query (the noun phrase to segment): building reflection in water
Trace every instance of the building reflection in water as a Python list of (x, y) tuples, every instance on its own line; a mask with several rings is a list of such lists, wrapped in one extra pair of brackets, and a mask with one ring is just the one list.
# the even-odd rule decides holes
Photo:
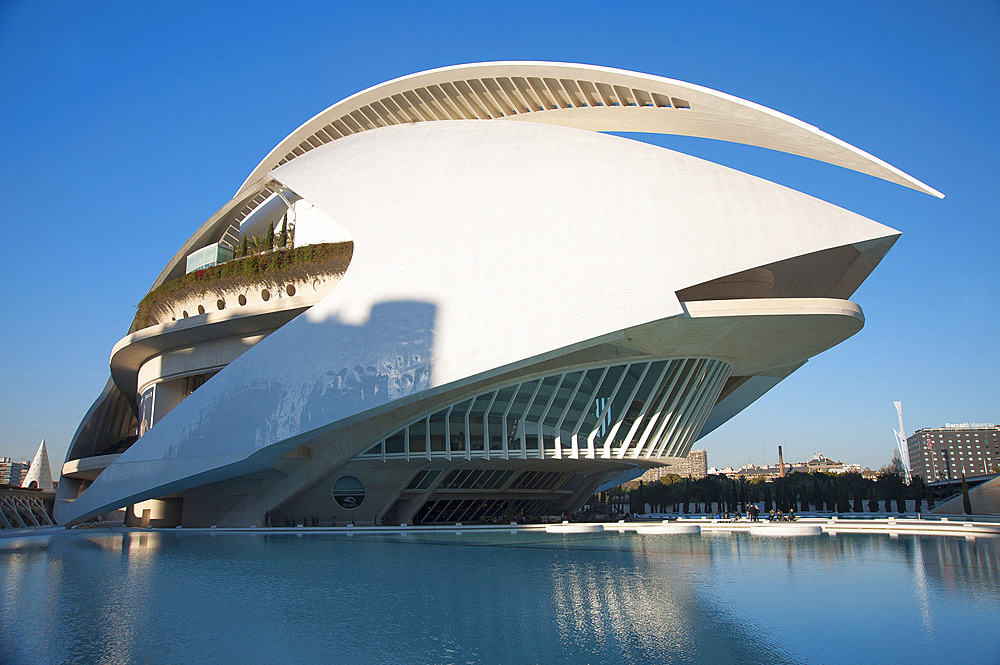
[[(860, 653), (879, 660), (923, 653), (937, 643), (959, 644), (956, 622), (968, 623), (975, 632), (990, 608), (1000, 607), (1000, 543), (950, 538), (854, 535), (770, 539), (736, 535), (665, 536), (490, 533), (327, 536), (297, 537), (293, 534), (210, 535), (163, 532), (130, 532), (0, 540), (0, 644), (16, 644), (10, 657), (23, 662), (187, 662), (213, 650), (230, 649), (232, 659), (327, 660), (333, 652), (344, 662), (439, 662), (444, 656), (457, 661), (496, 661), (505, 650), (515, 662), (825, 662), (858, 642), (888, 651)], [(846, 632), (859, 625), (884, 634), (885, 618), (913, 617), (894, 625), (892, 646), (877, 646), (881, 640), (815, 641), (817, 616), (821, 632)]]

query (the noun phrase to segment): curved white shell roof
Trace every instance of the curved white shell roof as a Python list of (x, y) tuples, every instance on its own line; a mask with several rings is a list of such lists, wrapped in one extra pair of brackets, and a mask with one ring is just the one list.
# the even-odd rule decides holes
[(237, 192), (237, 197), (274, 169), (320, 146), (343, 137), (380, 127), (426, 121), (503, 119), (553, 124), (597, 131), (640, 132), (693, 136), (746, 144), (794, 154), (848, 168), (942, 198), (943, 194), (887, 163), (807, 123), (755, 103), (704, 87), (663, 77), (600, 66), (532, 61), (506, 61), (449, 66), (409, 75), (367, 89), (334, 104), (305, 123), (277, 145), (252, 172)]
[[(622, 357), (707, 357), (726, 361), (740, 374), (784, 377), (809, 357), (856, 333), (863, 323), (859, 307), (821, 293), (805, 297), (684, 304), (676, 291), (744, 270), (844, 246), (890, 246), (898, 233), (883, 225), (793, 190), (710, 162), (624, 138), (539, 124), (460, 121), (403, 125), (364, 132), (318, 149), (275, 170), (272, 177), (309, 200), (350, 231), (356, 246), (345, 278), (318, 303), (262, 340), (185, 399), (120, 456), (73, 503), (58, 503), (56, 513), (62, 523), (132, 502), (264, 470), (292, 448), (318, 437), (332, 436), (323, 463), (350, 458), (445, 395), (545, 365), (552, 372), (567, 363), (599, 363), (610, 350)], [(875, 263), (860, 259), (856, 269), (867, 275)], [(319, 463), (303, 467), (303, 475), (325, 467)]]

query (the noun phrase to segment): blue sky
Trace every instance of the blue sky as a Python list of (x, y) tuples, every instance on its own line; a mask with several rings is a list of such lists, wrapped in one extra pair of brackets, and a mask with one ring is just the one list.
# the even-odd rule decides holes
[(263, 156), (298, 125), (337, 100), (373, 84), (424, 69), (465, 62), (520, 59), (584, 62), (659, 74), (721, 90), (795, 116), (884, 159), (948, 195), (941, 201), (880, 180), (789, 155), (698, 139), (654, 136), (651, 141), (776, 181), (899, 229), (904, 235), (854, 297), (868, 316), (863, 332), (812, 361), (702, 443), (713, 466), (775, 459), (775, 446), (785, 444), (786, 459), (802, 459), (815, 451), (876, 468), (890, 459), (895, 400), (903, 400), (907, 430), (959, 421), (1000, 421), (1000, 287), (996, 229), (1000, 214), (1000, 2), (677, 3), (232, 3), (49, 3), (0, 1), (0, 55), (4, 94), (0, 96), (0, 175), (5, 186), (3, 217), (11, 242), (0, 268), (4, 289), (0, 333), (0, 455), (29, 458), (43, 436), (58, 469), (76, 426), (107, 380), (110, 349), (126, 332), (138, 303), (162, 267), (194, 229), (225, 203)]

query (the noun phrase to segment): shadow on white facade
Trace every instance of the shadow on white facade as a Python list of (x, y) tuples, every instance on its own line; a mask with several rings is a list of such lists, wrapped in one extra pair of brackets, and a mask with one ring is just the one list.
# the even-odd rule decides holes
[(231, 200), (186, 241), (152, 286), (164, 290), (184, 276), (188, 256), (216, 243), (237, 246), (263, 228), (291, 224), (303, 248), (317, 239), (350, 237), (354, 248), (344, 275), (303, 276), (279, 289), (247, 278), (240, 291), (181, 302), (183, 317), (133, 327), (112, 351), (111, 380), (81, 424), (62, 470), (55, 513), (61, 524), (117, 515), (136, 525), (239, 526), (262, 523), (423, 523), (491, 520), (574, 511), (597, 490), (684, 459), (697, 439), (728, 420), (814, 356), (859, 331), (865, 318), (850, 297), (897, 239), (899, 232), (817, 199), (704, 160), (600, 132), (639, 131), (702, 136), (773, 148), (837, 164), (938, 196), (936, 191), (880, 160), (793, 118), (731, 96), (670, 79), (605, 68), (555, 63), (515, 62), (465, 65), (416, 74), (371, 88), (334, 105), (296, 130), (266, 157)]

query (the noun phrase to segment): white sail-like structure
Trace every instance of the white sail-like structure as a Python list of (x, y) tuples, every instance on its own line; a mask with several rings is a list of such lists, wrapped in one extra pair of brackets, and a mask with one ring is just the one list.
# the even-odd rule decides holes
[(909, 457), (907, 440), (903, 424), (902, 409), (901, 401), (894, 401), (893, 403), (897, 413), (899, 428), (893, 430), (895, 436), (897, 447), (901, 462), (904, 468), (906, 482), (909, 483), (911, 479), (911, 466)]
[[(661, 77), (601, 67), (546, 62), (498, 62), (442, 68), (389, 81), (334, 104), (279, 142), (227, 203), (185, 241), (154, 282), (159, 308), (143, 314), (111, 351), (110, 380), (74, 436), (62, 472), (55, 512), (60, 523), (75, 523), (124, 507), (130, 524), (241, 525), (319, 517), (326, 522), (385, 523), (492, 520), (516, 511), (535, 516), (574, 510), (598, 489), (684, 459), (695, 441), (733, 417), (808, 360), (861, 330), (865, 316), (850, 298), (894, 243), (900, 232), (852, 212), (734, 169), (605, 132), (660, 132), (746, 143), (835, 164), (936, 196), (936, 191), (883, 161), (792, 117), (717, 91)], [(298, 267), (282, 278), (253, 276), (258, 256), (185, 275), (193, 255), (220, 262), (243, 240), (294, 221), (295, 249), (269, 255)], [(338, 272), (309, 253), (346, 233), (354, 242)], [(180, 279), (205, 285), (174, 298)]]

